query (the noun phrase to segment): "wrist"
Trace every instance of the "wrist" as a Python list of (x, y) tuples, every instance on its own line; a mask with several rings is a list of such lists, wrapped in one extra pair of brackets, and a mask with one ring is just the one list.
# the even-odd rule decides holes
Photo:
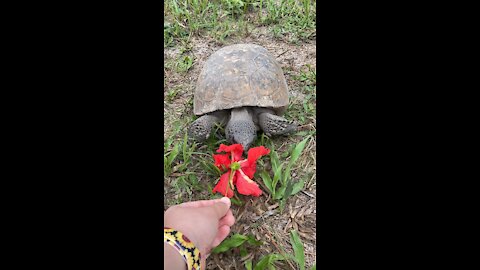
[(164, 243), (164, 269), (176, 269), (187, 270), (187, 265), (182, 256), (175, 248), (170, 245), (166, 243)]
[(195, 231), (196, 231), (193, 225), (186, 222), (170, 222), (166, 220), (165, 219), (164, 226), (170, 228), (171, 228), (180, 232), (183, 234), (184, 238), (187, 242), (191, 242), (194, 246), (198, 248), (201, 253), (205, 253), (205, 248), (201, 243), (199, 237)]
[[(175, 228), (170, 228), (166, 225), (164, 228), (164, 245), (169, 245), (182, 257), (180, 257), (186, 264), (188, 270), (199, 270), (201, 263), (201, 253), (197, 246), (187, 237), (183, 233), (183, 232)], [(179, 257), (175, 257), (176, 262)], [(175, 265), (175, 266), (179, 265), (177, 261)], [(169, 254), (165, 253), (166, 256)], [(171, 253), (171, 248), (169, 252)], [(168, 257), (164, 258), (169, 259)]]

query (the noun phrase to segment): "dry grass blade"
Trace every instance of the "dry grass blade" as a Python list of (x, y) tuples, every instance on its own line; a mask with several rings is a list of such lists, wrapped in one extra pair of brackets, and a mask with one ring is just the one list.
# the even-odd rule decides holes
[(291, 262), (285, 255), (286, 254), (284, 250), (280, 248), (276, 242), (275, 238), (272, 235), (268, 229), (267, 228), (266, 232), (270, 237), (271, 238), (271, 242), (280, 253), (280, 254), (284, 255), (285, 258), (288, 264), (291, 268), (292, 270), (296, 270), (296, 269)]

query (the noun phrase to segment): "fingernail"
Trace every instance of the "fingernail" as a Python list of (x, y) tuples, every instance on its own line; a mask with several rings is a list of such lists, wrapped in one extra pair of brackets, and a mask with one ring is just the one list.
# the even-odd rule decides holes
[(227, 197), (222, 197), (220, 200), (220, 202), (222, 202), (226, 204), (230, 204), (231, 202), (229, 198)]

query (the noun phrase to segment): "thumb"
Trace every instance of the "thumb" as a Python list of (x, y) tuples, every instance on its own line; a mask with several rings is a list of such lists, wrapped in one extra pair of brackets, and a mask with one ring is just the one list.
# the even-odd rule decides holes
[(212, 206), (216, 214), (219, 219), (225, 216), (226, 215), (228, 210), (230, 209), (231, 203), (230, 199), (227, 197), (223, 197)]

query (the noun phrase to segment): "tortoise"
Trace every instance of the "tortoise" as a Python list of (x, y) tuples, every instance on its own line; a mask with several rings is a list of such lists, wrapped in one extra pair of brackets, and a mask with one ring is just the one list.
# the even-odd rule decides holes
[(237, 143), (242, 145), (244, 150), (248, 150), (256, 137), (256, 132), (261, 129), (267, 135), (287, 135), (296, 131), (297, 127), (294, 123), (282, 117), (288, 105), (288, 89), (285, 78), (280, 66), (269, 52), (262, 46), (251, 44), (236, 44), (224, 47), (214, 53), (207, 59), (198, 79), (194, 95), (194, 115), (201, 116), (191, 124), (188, 129), (189, 137), (201, 142), (209, 138), (213, 126), (217, 124), (224, 125), (226, 138), (231, 143)]

